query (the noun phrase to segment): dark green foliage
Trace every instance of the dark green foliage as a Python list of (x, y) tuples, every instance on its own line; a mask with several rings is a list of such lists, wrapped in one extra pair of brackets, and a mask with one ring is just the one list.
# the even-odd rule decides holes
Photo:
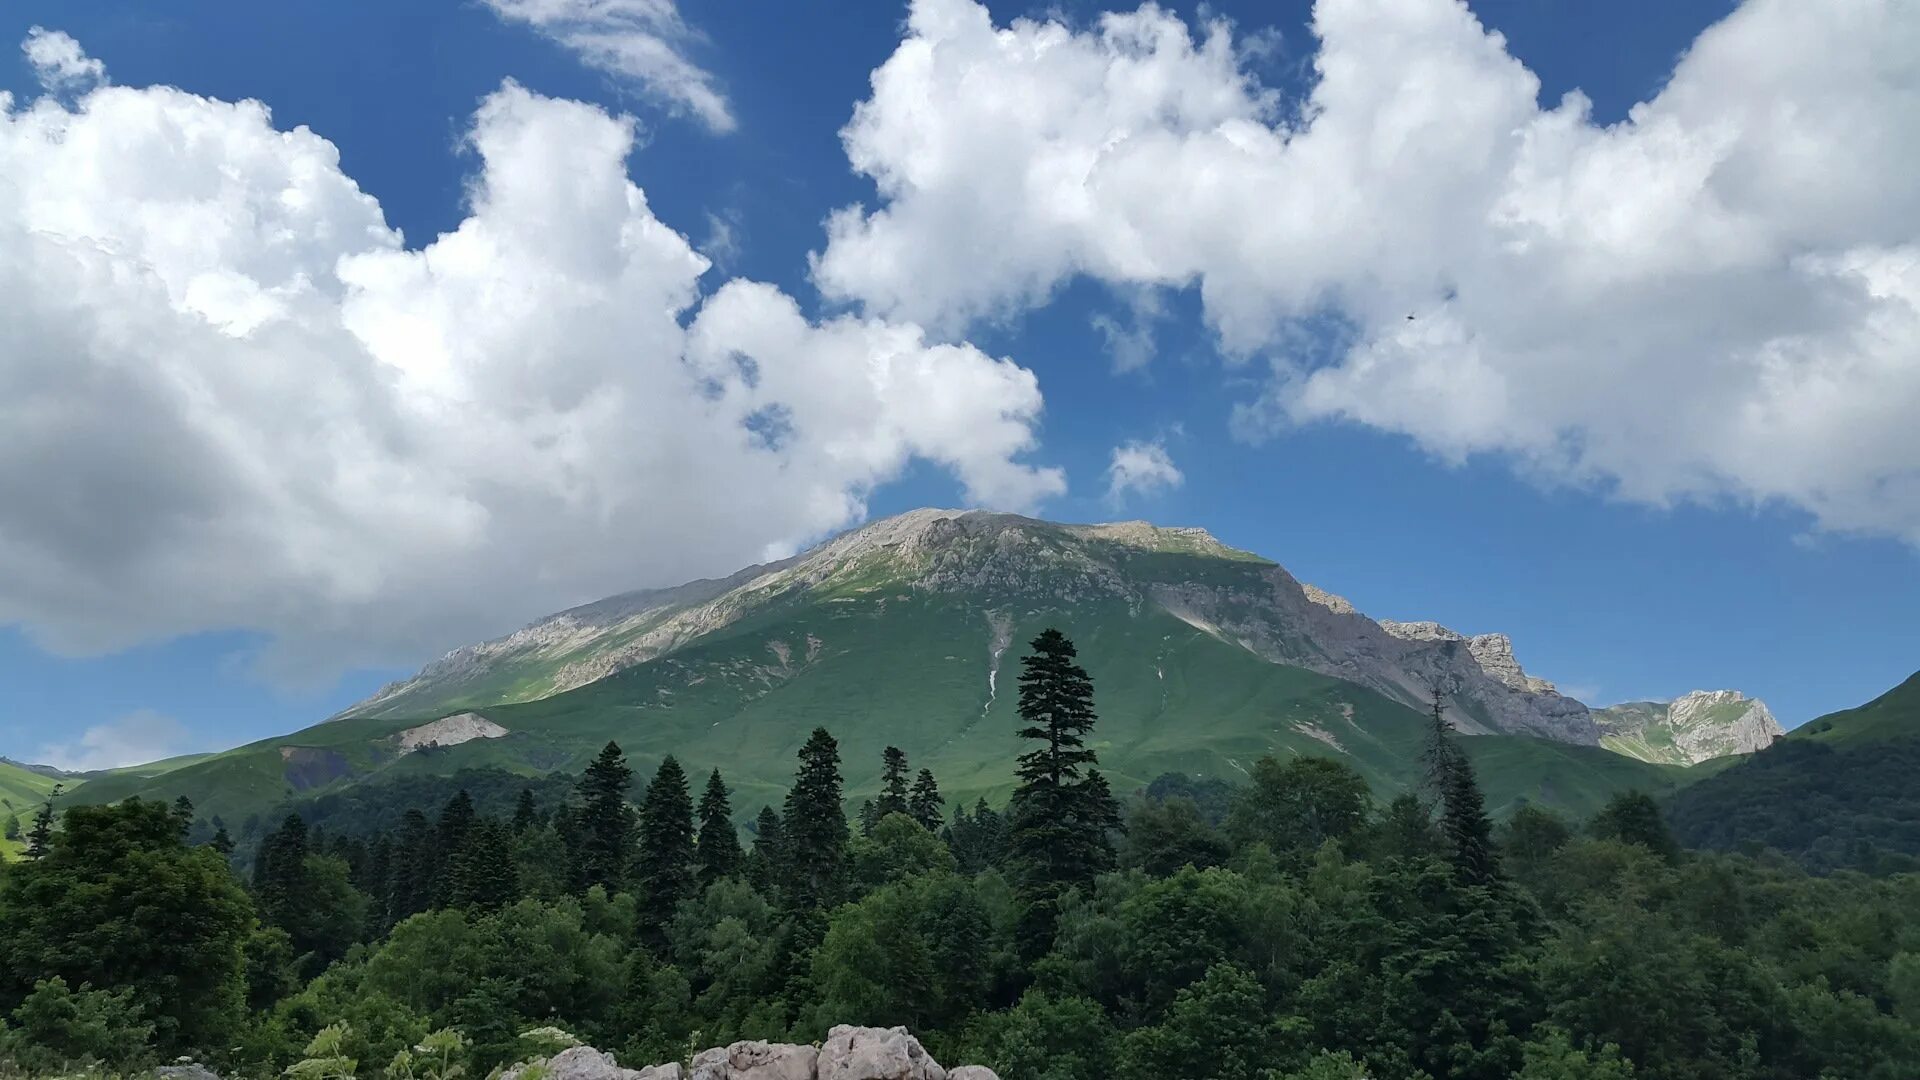
[(970, 876), (992, 867), (999, 867), (1006, 858), (1006, 830), (1004, 818), (982, 799), (977, 802), (971, 815), (963, 806), (956, 806), (953, 818), (943, 836), (954, 853), (961, 871)]
[(737, 831), (733, 823), (729, 793), (719, 770), (715, 768), (709, 777), (698, 807), (699, 826), (697, 840), (698, 881), (703, 888), (722, 878), (741, 871), (744, 858)]
[(679, 903), (691, 896), (696, 888), (695, 831), (692, 800), (686, 775), (676, 759), (671, 756), (664, 758), (647, 790), (641, 809), (639, 852), (635, 870), (635, 883), (640, 890), (642, 930), (654, 944), (663, 944), (665, 927)]
[(154, 1025), (146, 1020), (130, 989), (110, 991), (70, 988), (64, 979), (57, 976), (38, 983), (13, 1012), (11, 1031), (0, 1026), (0, 1061), (9, 1059), (28, 1072), (51, 1076), (97, 1064), (114, 1069), (134, 1069), (151, 1061)]
[(1170, 772), (1161, 774), (1141, 789), (1140, 795), (1148, 800), (1159, 801), (1181, 796), (1190, 800), (1209, 824), (1217, 827), (1225, 822), (1235, 790), (1234, 785), (1217, 777), (1191, 777), (1184, 774)]
[(1234, 796), (1226, 821), (1226, 832), (1239, 844), (1263, 843), (1276, 852), (1317, 849), (1324, 841), (1351, 838), (1366, 822), (1372, 801), (1365, 780), (1350, 768), (1329, 758), (1296, 757), (1283, 764), (1268, 756), (1255, 762), (1250, 784)]
[(1098, 758), (1084, 743), (1095, 722), (1092, 681), (1075, 661), (1075, 647), (1058, 631), (1049, 629), (1033, 640), (1020, 677), (1021, 738), (1040, 744), (1019, 756), (1016, 786), (1009, 809), (1008, 856), (1017, 885), (1028, 908), (1026, 939), (1028, 949), (1038, 951), (1050, 934), (1055, 908), (1065, 890), (1086, 885), (1114, 863), (1109, 833), (1118, 815), (1104, 778), (1091, 768)]
[(510, 825), (512, 831), (518, 834), (524, 833), (534, 828), (538, 821), (536, 800), (531, 788), (522, 788), (517, 798), (513, 815)]
[(1653, 799), (1642, 792), (1624, 792), (1611, 799), (1589, 823), (1589, 831), (1596, 837), (1639, 845), (1670, 862), (1679, 859), (1679, 847)]
[[(1036, 876), (1037, 848), (981, 800), (936, 832), (910, 813), (890, 813), (857, 838), (846, 834), (837, 745), (824, 730), (809, 739), (783, 816), (763, 808), (743, 865), (724, 781), (711, 773), (696, 818), (677, 761), (664, 761), (645, 795), (634, 856), (614, 891), (583, 880), (596, 794), (630, 816), (617, 748), (598, 792), (584, 783), (575, 808), (508, 826), (514, 793), (488, 804), (453, 793), (364, 834), (289, 818), (259, 840), (254, 867), (263, 923), (217, 852), (182, 838), (182, 813), (158, 803), (73, 812), (43, 859), (0, 870), (0, 1070), (53, 1070), (109, 1049), (211, 1055), (227, 1075), (279, 1075), (324, 1025), (348, 1025), (337, 1054), (360, 1061), (362, 1076), (447, 1025), (472, 1043), (457, 1061), (471, 1077), (538, 1051), (521, 1033), (553, 1024), (640, 1066), (742, 1038), (817, 1041), (831, 1024), (909, 1024), (943, 1062), (975, 1061), (1027, 1080), (1808, 1080), (1911, 1080), (1920, 1069), (1920, 875), (1811, 877), (1784, 860), (1696, 852), (1673, 858), (1647, 799), (1615, 799), (1585, 836), (1529, 804), (1499, 828), (1500, 877), (1474, 772), (1482, 748), (1432, 725), (1433, 804), (1405, 795), (1376, 810), (1357, 774), (1331, 762), (1259, 761), (1221, 828), (1181, 781), (1129, 801), (1126, 828), (1090, 755), (1049, 769), (1050, 751), (1084, 752), (1091, 697), (1070, 740), (1028, 736), (1033, 793), (1052, 781), (1077, 830), (1074, 873)], [(1104, 862), (1117, 836), (1125, 869)]]
[(1436, 691), (1432, 704), (1430, 733), (1427, 751), (1428, 784), (1439, 805), (1438, 828), (1442, 849), (1463, 882), (1474, 885), (1488, 885), (1499, 877), (1497, 852), (1492, 841), (1492, 824), (1474, 770), (1444, 719), (1441, 695)]
[(1201, 869), (1225, 863), (1230, 851), (1227, 841), (1205, 818), (1192, 799), (1185, 796), (1172, 796), (1159, 800), (1137, 798), (1128, 807), (1124, 840), (1119, 856), (1123, 866), (1140, 869), (1157, 878), (1170, 875), (1186, 865)]
[(61, 785), (56, 785), (36, 812), (33, 825), (28, 834), (26, 854), (29, 859), (37, 860), (45, 856), (51, 848), (56, 802), (63, 792)]
[(627, 797), (633, 773), (618, 745), (610, 741), (582, 776), (578, 790), (580, 805), (577, 816), (574, 877), (579, 888), (598, 885), (614, 891), (624, 885), (632, 858), (635, 830), (634, 813)]
[(1819, 874), (1847, 868), (1877, 875), (1920, 871), (1920, 761), (1920, 737), (1897, 737), (1865, 743), (1832, 743), (1797, 737), (1781, 740), (1744, 761), (1687, 788), (1669, 800), (1668, 815), (1679, 842), (1691, 847), (1727, 851), (1778, 850)]
[(880, 795), (873, 801), (873, 821), (878, 820), (894, 813), (909, 813), (910, 801), (908, 773), (909, 767), (907, 755), (897, 747), (886, 746), (882, 756), (883, 763)]
[(225, 1048), (241, 1021), (244, 998), (242, 947), (255, 917), (253, 904), (217, 853), (185, 846), (170, 807), (136, 800), (113, 807), (70, 808), (41, 860), (8, 868), (0, 877), (0, 1013), (16, 1010), (37, 983), (59, 976), (71, 987), (128, 992), (127, 1002), (155, 1027), (152, 1045), (165, 1056), (195, 1048)]
[(938, 831), (942, 824), (944, 800), (941, 796), (936, 779), (931, 770), (922, 768), (918, 773), (909, 800), (908, 811), (914, 820), (930, 831)]
[(799, 766), (781, 818), (779, 860), (781, 888), (789, 905), (803, 909), (830, 906), (838, 901), (844, 888), (846, 851), (849, 833), (842, 802), (842, 785), (837, 744), (825, 728), (816, 728), (799, 753)]

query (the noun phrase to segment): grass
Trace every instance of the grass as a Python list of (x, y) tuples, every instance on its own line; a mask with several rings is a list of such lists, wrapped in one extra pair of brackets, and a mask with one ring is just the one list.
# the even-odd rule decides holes
[[(241, 839), (286, 799), (372, 778), (493, 766), (531, 775), (582, 768), (608, 740), (618, 741), (643, 777), (671, 752), (696, 777), (717, 766), (735, 789), (734, 806), (743, 819), (779, 803), (792, 776), (796, 752), (815, 726), (825, 726), (839, 739), (849, 799), (854, 805), (877, 790), (881, 748), (895, 744), (936, 774), (948, 799), (1004, 801), (1014, 781), (1017, 678), (1025, 643), (1046, 626), (1058, 626), (1074, 639), (1095, 682), (1100, 721), (1092, 742), (1117, 792), (1124, 793), (1168, 771), (1239, 779), (1260, 756), (1333, 756), (1354, 766), (1384, 799), (1415, 781), (1427, 719), (1412, 709), (1351, 683), (1266, 661), (1155, 609), (1135, 611), (1119, 600), (1081, 601), (1064, 611), (873, 589), (809, 602), (782, 602), (660, 659), (552, 698), (478, 709), (513, 734), (418, 754), (396, 755), (390, 736), (439, 716), (339, 720), (221, 754), (161, 775), (104, 777), (87, 785), (84, 802), (188, 794), (203, 815), (220, 815)], [(1625, 787), (1665, 793), (1689, 778), (1686, 771), (1633, 760), (1601, 749), (1516, 736), (1479, 736), (1465, 740), (1496, 814), (1532, 801), (1582, 816)], [(1013, 623), (1013, 645), (993, 668), (990, 610)]]
[[(56, 784), (73, 791), (81, 781), (55, 779), (12, 764), (0, 763), (0, 831), (10, 817), (18, 820), (20, 833), (24, 837), (31, 827), (33, 818)], [(0, 832), (0, 860), (17, 858), (24, 849), (24, 843), (5, 839), (4, 832)]]
[(1839, 747), (1848, 747), (1910, 736), (1920, 736), (1920, 671), (1898, 686), (1870, 702), (1852, 709), (1835, 712), (1808, 722), (1789, 733), (1790, 738), (1815, 740)]

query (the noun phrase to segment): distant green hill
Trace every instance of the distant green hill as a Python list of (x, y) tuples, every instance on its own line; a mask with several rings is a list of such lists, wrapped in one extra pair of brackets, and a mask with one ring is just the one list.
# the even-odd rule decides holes
[(1898, 686), (1866, 704), (1820, 717), (1790, 732), (1788, 738), (1813, 740), (1837, 746), (1853, 746), (1909, 736), (1920, 737), (1920, 672), (1916, 672)]
[[(807, 732), (824, 725), (840, 740), (849, 795), (855, 802), (877, 790), (881, 748), (895, 744), (936, 775), (949, 798), (1003, 800), (1013, 782), (1016, 681), (1027, 641), (1048, 625), (1069, 633), (1095, 682), (1100, 721), (1092, 743), (1118, 792), (1170, 771), (1237, 779), (1262, 755), (1321, 754), (1350, 762), (1385, 796), (1414, 781), (1426, 721), (1421, 704), (1431, 680), (1448, 685), (1457, 723), (1480, 734), (1466, 741), (1497, 812), (1531, 800), (1581, 815), (1628, 786), (1665, 794), (1692, 776), (1683, 769), (1631, 760), (1600, 748), (1585, 706), (1554, 694), (1516, 690), (1482, 671), (1470, 654), (1443, 643), (1396, 639), (1337, 599), (1302, 586), (1271, 562), (1225, 547), (1196, 530), (1163, 530), (1144, 525), (1062, 526), (1007, 516), (924, 512), (874, 524), (800, 558), (719, 581), (621, 598), (547, 619), (512, 637), (459, 651), (337, 720), (226, 752), (158, 776), (117, 775), (88, 782), (83, 801), (189, 796), (203, 815), (219, 815), (240, 838), (282, 803), (366, 781), (495, 766), (528, 775), (579, 770), (609, 740), (618, 741), (643, 774), (671, 752), (696, 776), (718, 766), (730, 780), (742, 818), (781, 800)], [(1554, 731), (1585, 744), (1532, 736)]]
[(1691, 846), (1728, 850), (1772, 847), (1816, 870), (1854, 869), (1882, 873), (1920, 869), (1920, 674), (1865, 705), (1817, 718), (1768, 748), (1676, 794), (1668, 808), (1678, 836)]
[(33, 818), (55, 784), (62, 784), (70, 791), (80, 785), (78, 780), (62, 780), (33, 771), (11, 762), (0, 762), (0, 858), (15, 857), (22, 849), (22, 843), (4, 838), (8, 820), (16, 820), (22, 836), (30, 829)]

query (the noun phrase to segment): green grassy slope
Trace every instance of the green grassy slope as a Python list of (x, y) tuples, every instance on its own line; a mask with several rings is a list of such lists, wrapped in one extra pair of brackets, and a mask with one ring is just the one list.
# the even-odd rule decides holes
[[(390, 737), (436, 716), (338, 721), (228, 752), (159, 777), (106, 777), (87, 786), (86, 801), (187, 794), (204, 815), (220, 814), (235, 829), (289, 797), (367, 778), (490, 766), (531, 774), (579, 769), (609, 740), (618, 741), (644, 776), (671, 752), (696, 776), (718, 766), (736, 789), (734, 805), (743, 817), (780, 800), (792, 775), (795, 753), (814, 726), (826, 726), (841, 742), (848, 793), (854, 804), (877, 789), (881, 748), (898, 744), (918, 767), (933, 768), (948, 798), (1003, 800), (1013, 783), (1018, 659), (1039, 629), (1055, 624), (1073, 637), (1095, 682), (1100, 721), (1092, 742), (1117, 791), (1125, 792), (1168, 770), (1237, 779), (1262, 755), (1331, 755), (1350, 762), (1385, 796), (1413, 780), (1426, 721), (1422, 715), (1369, 690), (1297, 668), (1278, 666), (1157, 610), (1134, 611), (1120, 601), (1079, 602), (1068, 611), (1004, 607), (856, 584), (776, 604), (667, 657), (551, 698), (479, 710), (513, 734), (422, 753), (396, 754)], [(1625, 786), (1667, 792), (1684, 778), (1683, 771), (1640, 763), (1604, 750), (1513, 736), (1480, 736), (1467, 741), (1497, 813), (1530, 799), (1583, 815)], [(1012, 642), (994, 669), (994, 641)]]
[(33, 817), (52, 789), (58, 784), (69, 790), (76, 788), (80, 782), (72, 780), (59, 780), (7, 763), (0, 763), (0, 858), (10, 858), (16, 856), (22, 848), (21, 843), (4, 839), (4, 825), (8, 818), (17, 818), (22, 835), (30, 828)]
[(1789, 732), (1788, 738), (1813, 740), (1840, 747), (1846, 747), (1911, 736), (1920, 737), (1920, 672), (1916, 672), (1901, 684), (1867, 704), (1825, 715)]

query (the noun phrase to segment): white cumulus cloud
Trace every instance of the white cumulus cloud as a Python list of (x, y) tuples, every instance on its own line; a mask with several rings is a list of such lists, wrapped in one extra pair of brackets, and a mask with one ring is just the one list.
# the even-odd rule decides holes
[(76, 39), (61, 31), (50, 31), (38, 25), (30, 28), (21, 48), (42, 87), (50, 92), (84, 91), (106, 80), (105, 65), (100, 60), (88, 56)]
[(1129, 494), (1150, 495), (1180, 486), (1184, 481), (1184, 476), (1174, 463), (1163, 442), (1137, 440), (1127, 442), (1113, 448), (1107, 473), (1109, 500), (1117, 505)]
[(813, 322), (775, 288), (741, 280), (702, 290), (709, 262), (652, 211), (623, 164), (635, 145), (633, 121), (505, 84), (479, 107), (466, 140), (477, 162), (466, 220), (425, 246), (409, 249), (340, 164), (336, 148), (308, 129), (277, 130), (265, 105), (217, 101), (169, 88), (100, 87), (69, 105), (47, 97), (0, 113), (0, 555), (0, 624), (18, 624), (55, 650), (87, 653), (204, 629), (251, 628), (270, 634), (269, 669), (320, 676), (354, 663), (413, 660), (563, 606), (627, 589), (725, 571), (859, 520), (868, 493), (920, 457), (950, 469), (974, 503), (1028, 508), (1065, 487), (1059, 470), (1026, 465), (1043, 399), (1031, 372), (967, 346), (931, 343), (912, 325), (851, 316)]
[(185, 727), (173, 718), (150, 710), (139, 710), (110, 722), (85, 728), (75, 742), (44, 744), (37, 756), (41, 763), (72, 772), (102, 770), (152, 762), (190, 752), (197, 748)]
[[(1405, 434), (1446, 459), (1497, 453), (1528, 474), (1659, 504), (1679, 499), (1797, 506), (1827, 529), (1920, 538), (1920, 208), (1920, 6), (1889, 0), (1827, 5), (1750, 0), (1694, 41), (1659, 92), (1618, 123), (1599, 124), (1578, 92), (1543, 108), (1536, 76), (1458, 0), (1318, 0), (1311, 95), (1286, 101), (1249, 74), (1230, 25), (1189, 26), (1152, 4), (1081, 28), (1031, 19), (1000, 26), (974, 0), (914, 0), (906, 35), (841, 134), (852, 165), (875, 182), (879, 203), (836, 211), (812, 272), (827, 295), (950, 333), (1039, 304), (1081, 275), (1123, 288), (1195, 287), (1228, 355), (1263, 358), (1274, 374), (1236, 418), (1244, 433), (1333, 418)], [(1341, 327), (1330, 348), (1301, 324)]]
[(730, 132), (738, 125), (713, 75), (686, 57), (686, 47), (700, 39), (682, 17), (674, 0), (483, 0), (501, 19), (528, 24), (573, 52), (589, 66), (633, 80), (672, 111), (693, 116), (715, 132)]

